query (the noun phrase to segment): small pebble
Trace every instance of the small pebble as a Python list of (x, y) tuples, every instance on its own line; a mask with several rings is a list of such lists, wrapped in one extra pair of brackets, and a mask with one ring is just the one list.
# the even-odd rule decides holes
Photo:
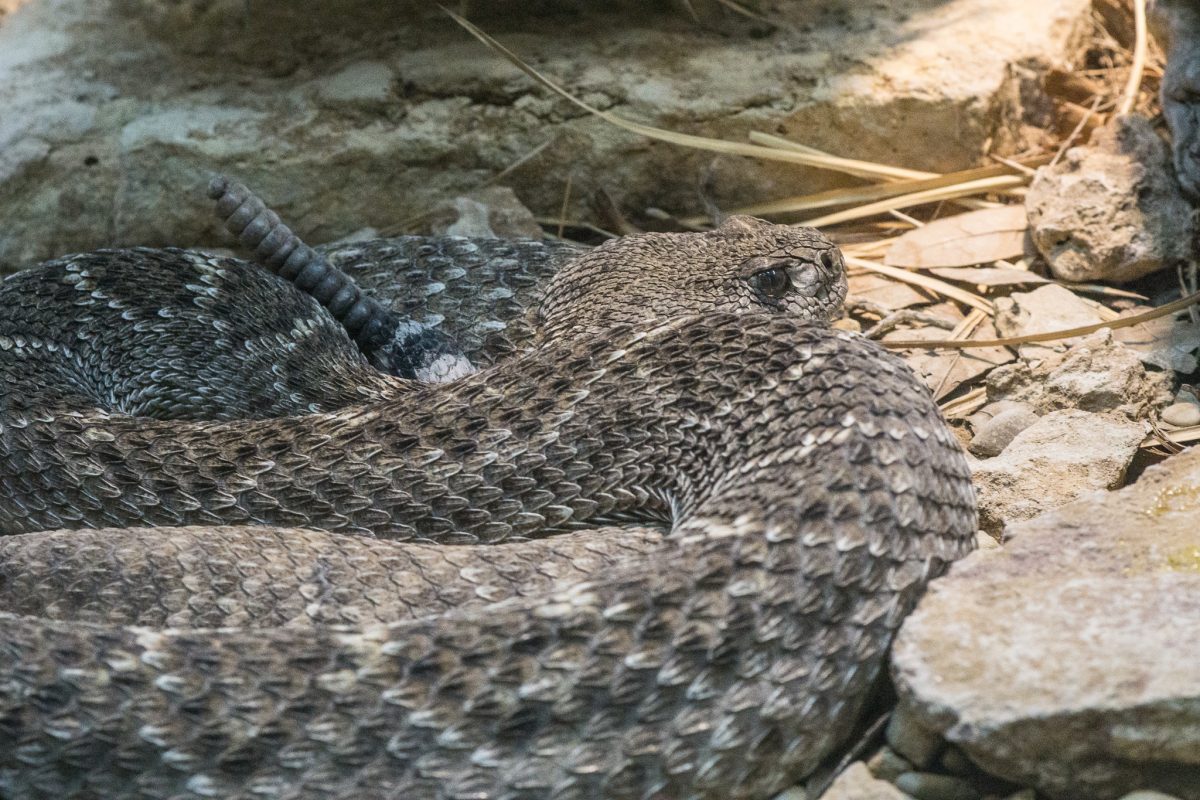
[(993, 457), (1000, 454), (1018, 434), (1038, 421), (1039, 417), (1028, 407), (1018, 405), (1017, 407), (1007, 408), (978, 426), (968, 448), (974, 454), (981, 457)]
[(913, 771), (913, 765), (890, 747), (883, 746), (867, 761), (867, 766), (873, 776), (879, 779), (893, 782), (901, 773)]
[(895, 709), (890, 719), (885, 733), (886, 739), (893, 749), (919, 769), (929, 767), (938, 756), (943, 746), (943, 741), (940, 736), (924, 727), (903, 704)]
[(1163, 422), (1176, 427), (1185, 427), (1200, 424), (1200, 406), (1187, 402), (1177, 402), (1167, 407), (1162, 411), (1161, 418)]
[(1179, 800), (1177, 797), (1153, 790), (1145, 789), (1141, 789), (1123, 795), (1119, 800)]
[(894, 782), (897, 788), (919, 800), (980, 800), (981, 794), (968, 782), (958, 777), (922, 772), (909, 772), (898, 776)]
[(807, 794), (803, 787), (798, 786), (794, 786), (778, 794), (773, 800), (807, 800)]
[(1023, 789), (1008, 796), (1003, 800), (1037, 800), (1037, 796), (1035, 790), (1031, 789)]

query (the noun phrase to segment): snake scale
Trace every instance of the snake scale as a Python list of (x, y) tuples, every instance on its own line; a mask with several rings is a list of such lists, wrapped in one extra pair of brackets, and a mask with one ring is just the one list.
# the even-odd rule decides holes
[[(892, 635), (930, 580), (974, 545), (975, 505), (965, 460), (926, 389), (903, 363), (871, 342), (824, 324), (844, 299), (845, 281), (837, 250), (816, 232), (734, 217), (710, 233), (636, 235), (585, 252), (571, 246), (411, 237), (330, 248), (323, 257), (358, 282), (305, 290), (248, 262), (180, 250), (101, 251), (58, 259), (7, 278), (0, 288), (0, 528), (0, 604), (0, 796), (8, 798), (765, 798), (808, 774), (845, 740), (882, 666)], [(356, 316), (362, 297), (455, 342), (479, 370), (441, 384), (402, 379), (378, 370), (325, 302)]]

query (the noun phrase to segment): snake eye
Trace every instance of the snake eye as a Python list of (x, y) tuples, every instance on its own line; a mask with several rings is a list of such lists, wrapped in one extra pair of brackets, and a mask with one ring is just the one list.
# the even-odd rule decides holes
[(774, 299), (781, 299), (791, 287), (791, 282), (786, 270), (780, 267), (772, 267), (753, 274), (750, 279), (752, 285), (757, 292), (766, 297)]

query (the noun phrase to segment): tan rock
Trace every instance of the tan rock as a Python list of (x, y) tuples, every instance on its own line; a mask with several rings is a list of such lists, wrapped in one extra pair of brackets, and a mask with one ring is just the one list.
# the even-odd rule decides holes
[(854, 762), (839, 774), (832, 785), (820, 796), (819, 800), (911, 800), (909, 796), (887, 781), (876, 779), (863, 762)]
[(1114, 412), (1133, 418), (1143, 418), (1153, 410), (1170, 403), (1171, 373), (1147, 370), (1138, 352), (1114, 342), (1110, 331), (1103, 330), (1079, 339), (1066, 353), (1045, 353), (1043, 357), (1023, 360), (996, 368), (986, 378), (988, 399), (992, 401), (1012, 401), (1028, 404), (1037, 414), (1068, 407), (1097, 412)]
[(1129, 281), (1189, 257), (1193, 229), (1192, 210), (1175, 179), (1168, 148), (1145, 117), (1132, 115), (1119, 118), (1095, 135), (1090, 146), (1072, 148), (1058, 164), (1041, 168), (1029, 189), (1026, 200), (1032, 238), (1057, 278), (1074, 281)]
[(978, 497), (981, 529), (995, 536), (1005, 535), (1012, 524), (1066, 504), (1097, 490), (1116, 488), (1123, 483), (1127, 469), (1149, 429), (1147, 424), (1118, 417), (1075, 410), (1060, 410), (1051, 412), (1020, 432), (998, 456), (973, 462), (970, 466)]
[(1011, 539), (1003, 548), (977, 552), (955, 565), (949, 576), (936, 582), (902, 629), (893, 650), (893, 673), (903, 705), (929, 727), (963, 749), (980, 767), (1056, 800), (1083, 797), (1110, 800), (1135, 789), (1154, 789), (1188, 800), (1200, 800), (1200, 636), (1200, 506), (1200, 449), (1184, 452), (1147, 471), (1137, 484), (1110, 494), (1097, 493), (1011, 529)]

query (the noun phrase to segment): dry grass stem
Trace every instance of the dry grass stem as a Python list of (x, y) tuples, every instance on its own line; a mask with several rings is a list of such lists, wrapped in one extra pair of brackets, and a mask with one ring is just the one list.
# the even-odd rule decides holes
[(1116, 115), (1124, 115), (1130, 113), (1133, 109), (1138, 96), (1146, 64), (1148, 45), (1146, 11), (1146, 0), (1133, 0), (1133, 4), (1135, 19), (1135, 40), (1130, 74), (1119, 104), (1116, 109)]
[(899, 209), (935, 202), (1008, 189), (1023, 185), (1028, 180), (1025, 176), (1015, 175), (1001, 175), (898, 196), (803, 221), (799, 224), (815, 227), (821, 227), (880, 214)]
[(989, 316), (995, 312), (991, 302), (980, 296), (927, 275), (898, 268), (850, 255), (845, 256), (847, 264), (890, 277), (899, 281), (917, 286), (979, 310)]
[(1052, 341), (1086, 335), (1105, 328), (1114, 329), (1128, 327), (1157, 319), (1188, 308), (1200, 302), (1200, 292), (1196, 292), (1166, 305), (1137, 314), (1112, 320), (1062, 330), (997, 339), (960, 341), (950, 340), (931, 341), (927, 340), (892, 340), (881, 343), (890, 349), (942, 348), (968, 348), (1012, 346), (1029, 343)]

